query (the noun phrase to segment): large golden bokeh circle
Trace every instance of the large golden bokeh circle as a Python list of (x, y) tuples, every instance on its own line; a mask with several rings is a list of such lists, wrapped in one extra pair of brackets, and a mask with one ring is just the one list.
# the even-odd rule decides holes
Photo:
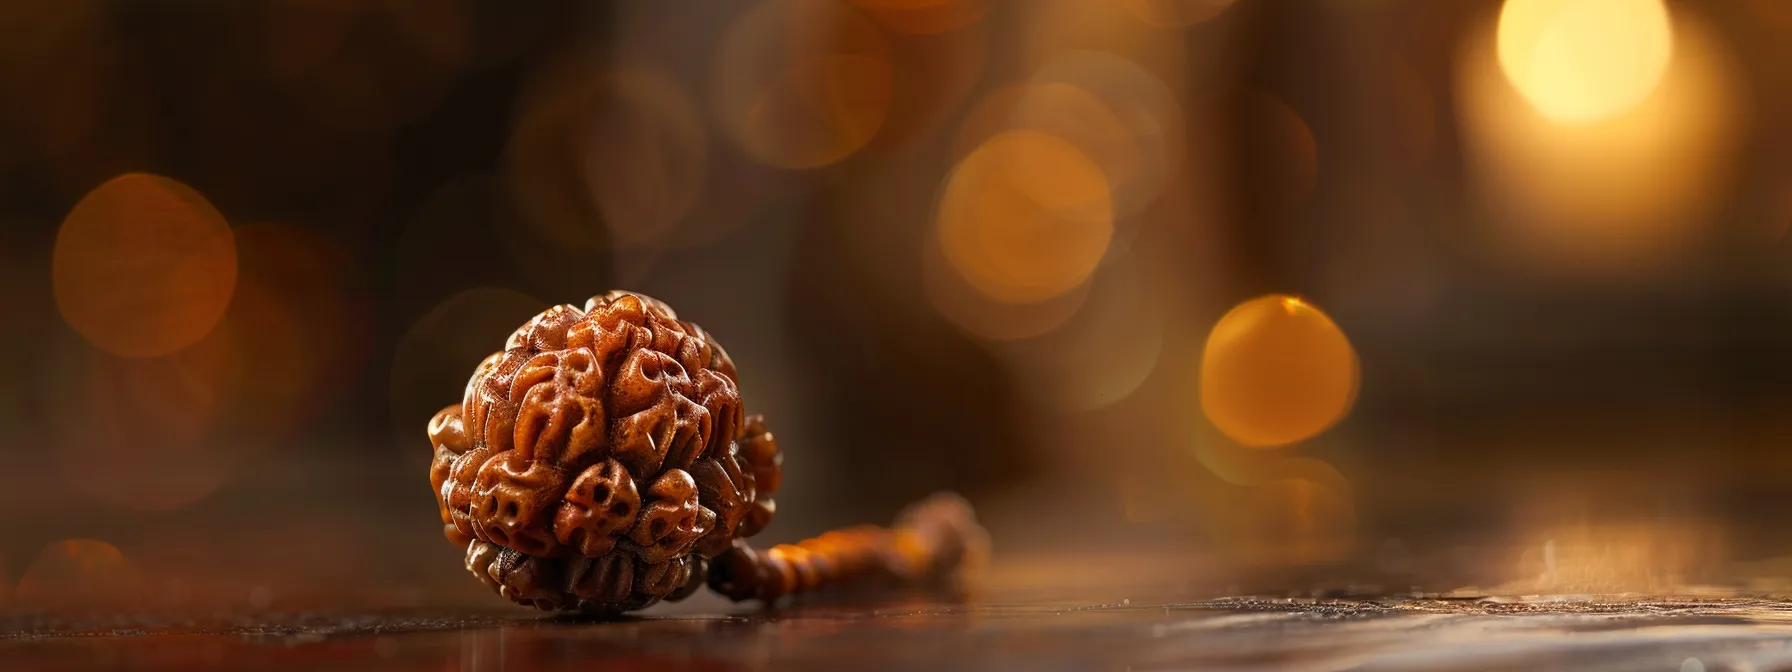
[(1514, 87), (1545, 117), (1561, 123), (1578, 124), (1601, 120), (1636, 107), (1653, 93), (1663, 78), (1673, 55), (1674, 36), (1669, 12), (1661, 0), (1506, 0), (1499, 17), (1497, 51), (1501, 68)]
[(52, 262), (52, 286), (59, 311), (69, 325), (98, 348), (122, 357), (152, 357), (172, 353), (199, 341), (215, 327), (231, 301), (237, 276), (237, 261), (232, 232), (223, 216), (199, 193), (174, 179), (141, 173), (128, 173), (106, 182), (84, 196), (66, 216), (57, 235)]
[(1004, 132), (990, 139), (964, 159), (950, 177), (939, 206), (938, 239), (947, 261), (973, 288), (995, 300), (1011, 303), (1035, 303), (1061, 295), (1083, 284), (1104, 257), (1113, 234), (1113, 205), (1109, 184), (1100, 167), (1069, 142), (1048, 133), (1024, 130)]
[(1211, 331), (1203, 353), (1201, 380), (1201, 403), (1206, 416), (1222, 433), (1243, 445), (1265, 447), (1293, 444), (1318, 434), (1346, 416), (1356, 396), (1359, 379), (1357, 356), (1345, 335), (1328, 315), (1299, 297), (1269, 295), (1243, 302), (1224, 315)]

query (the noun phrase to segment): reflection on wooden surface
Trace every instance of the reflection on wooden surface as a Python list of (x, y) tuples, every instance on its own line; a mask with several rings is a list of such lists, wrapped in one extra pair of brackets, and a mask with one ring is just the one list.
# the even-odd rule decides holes
[(1002, 590), (958, 603), (918, 597), (879, 602), (810, 602), (773, 611), (735, 609), (712, 600), (646, 616), (599, 619), (545, 616), (517, 609), (318, 611), (184, 617), (70, 617), (12, 616), (0, 621), (0, 656), (11, 669), (350, 669), (472, 671), (498, 670), (975, 669), (1479, 670), (1484, 669), (1669, 670), (1792, 669), (1792, 659), (1792, 601), (1707, 592), (1696, 596), (1606, 596), (1506, 598), (1471, 594), (1309, 598), (1194, 598), (1189, 587), (1148, 592), (1131, 583), (1108, 591), (1076, 589), (1076, 599), (1052, 599), (1046, 591)]

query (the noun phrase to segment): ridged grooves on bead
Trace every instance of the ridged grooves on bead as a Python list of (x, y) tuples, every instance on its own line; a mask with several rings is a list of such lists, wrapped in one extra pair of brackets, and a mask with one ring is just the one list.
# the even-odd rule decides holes
[(447, 539), (466, 548), (468, 569), (507, 599), (548, 610), (624, 611), (689, 594), (702, 584), (706, 560), (727, 551), (736, 539), (760, 532), (776, 509), (771, 497), (781, 481), (781, 456), (761, 417), (743, 415), (733, 362), (710, 335), (657, 300), (630, 292), (612, 292), (591, 298), (582, 309), (567, 304), (548, 309), (511, 334), (503, 350), (482, 361), (467, 384), (462, 403), (442, 409), (429, 423), (429, 437), (435, 452), (430, 475)]

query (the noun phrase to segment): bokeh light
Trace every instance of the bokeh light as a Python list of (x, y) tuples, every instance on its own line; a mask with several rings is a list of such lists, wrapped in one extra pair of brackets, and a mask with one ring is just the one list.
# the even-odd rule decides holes
[(1015, 108), (1029, 89), (1024, 82), (991, 87), (977, 99), (964, 114), (951, 143), (952, 160), (959, 161), (980, 147), (993, 136), (1012, 129), (1010, 124)]
[(1675, 14), (1673, 55), (1659, 81), (1644, 97), (1595, 120), (1566, 125), (1530, 103), (1501, 71), (1493, 26), (1472, 34), (1461, 46), (1456, 75), (1459, 120), (1476, 203), (1487, 216), (1487, 245), (1477, 246), (1522, 271), (1612, 276), (1654, 272), (1690, 254), (1733, 180), (1742, 127), (1739, 116), (1740, 76), (1734, 57), (1716, 31), (1695, 16)]
[(1201, 405), (1209, 420), (1228, 437), (1245, 445), (1268, 447), (1296, 443), (1320, 433), (1344, 417), (1355, 400), (1359, 379), (1357, 356), (1349, 341), (1330, 317), (1302, 298), (1271, 294), (1243, 302), (1224, 315), (1213, 327), (1203, 351), (1201, 377)]
[(958, 165), (949, 179), (939, 205), (938, 236), (947, 261), (976, 289), (997, 300), (1019, 303), (1037, 302), (1062, 294), (1085, 282), (1104, 256), (1113, 233), (1113, 206), (1107, 180), (1097, 165), (1068, 142), (1039, 131), (1011, 131), (992, 138)]
[(230, 301), (236, 281), (237, 259), (231, 231), (223, 216), (199, 193), (170, 178), (131, 172), (106, 182), (84, 196), (66, 216), (58, 233), (53, 257), (52, 280), (58, 308), (67, 323), (94, 345), (122, 357), (150, 357), (171, 353), (198, 341), (214, 328)]
[(1206, 64), (1191, 62), (1191, 49), (1199, 50), (1227, 43), (1217, 35), (1204, 35), (1202, 40), (1187, 39), (1192, 31), (1167, 29), (1141, 20), (1137, 13), (1120, 1), (1062, 0), (1034, 0), (1012, 5), (1026, 7), (1016, 28), (1015, 56), (1024, 72), (1028, 74), (1066, 56), (1083, 52), (1106, 54), (1137, 66), (1177, 91), (1194, 70), (1207, 68)]
[(995, 341), (1025, 339), (1049, 332), (1065, 324), (1080, 308), (1088, 295), (1089, 285), (1085, 283), (1057, 296), (1039, 302), (1019, 303), (1006, 302), (990, 298), (968, 282), (946, 259), (936, 240), (930, 239), (923, 249), (922, 270), (923, 287), (934, 310), (962, 331), (982, 339)]
[(1115, 214), (1122, 217), (1138, 213), (1151, 203), (1177, 175), (1183, 153), (1183, 113), (1173, 92), (1155, 75), (1120, 57), (1104, 52), (1080, 50), (1066, 52), (1045, 63), (1035, 72), (1014, 108), (1010, 123), (1012, 128), (1045, 132), (1070, 142), (1099, 166), (1110, 184)]
[(617, 69), (604, 78), (602, 108), (581, 164), (588, 188), (615, 242), (624, 247), (656, 246), (672, 235), (699, 197), (705, 182), (709, 149), (704, 122), (690, 95), (668, 73), (645, 65)]
[(81, 611), (111, 609), (131, 606), (140, 599), (141, 579), (133, 564), (113, 545), (95, 539), (70, 539), (53, 543), (42, 550), (21, 577), (16, 597), (20, 607), (48, 611)]
[(1606, 118), (1637, 106), (1657, 88), (1673, 55), (1674, 37), (1667, 9), (1661, 0), (1507, 0), (1501, 12), (1498, 27), (1498, 58), (1502, 71), (1515, 88), (1543, 115), (1560, 123), (1579, 124)]
[[(990, 511), (1000, 561), (1039, 551), (1042, 569), (1011, 586), (1037, 589), (1094, 553), (1181, 567), (1125, 580), (1198, 589), (1253, 582), (1260, 567), (1303, 588), (1360, 578), (1399, 591), (1458, 540), (1586, 551), (1586, 571), (1650, 561), (1647, 541), (1499, 513), (1513, 500), (1537, 498), (1532, 475), (1564, 471), (1563, 488), (1593, 494), (1592, 479), (1652, 483), (1640, 493), (1603, 485), (1587, 506), (1668, 517), (1658, 500), (1739, 508), (1768, 496), (1791, 459), (1770, 409), (1792, 395), (1774, 372), (1792, 207), (1792, 135), (1772, 123), (1792, 98), (1792, 62), (1774, 40), (1792, 27), (1792, 2), (1745, 0), (1720, 6), (1663, 0), (1258, 0), (747, 0), (694, 10), (686, 3), (497, 3), (486, 0), (273, 0), (205, 11), (152, 11), (105, 0), (0, 2), (0, 248), (10, 385), (0, 387), (0, 493), (16, 532), (0, 567), (0, 601), (14, 607), (22, 570), (40, 607), (88, 568), (134, 567), (157, 605), (182, 612), (492, 606), (490, 594), (429, 539), (423, 427), (512, 329), (546, 306), (618, 286), (663, 297), (729, 344), (753, 412), (766, 412), (792, 450), (788, 530), (885, 518), (910, 492), (951, 487)], [(1345, 558), (1362, 515), (1365, 549), (1391, 538), (1412, 547), (1397, 578), (1338, 571), (1280, 571)], [(1505, 253), (1520, 267), (1579, 273), (1634, 259), (1672, 259), (1641, 278), (1528, 278), (1480, 257)], [(1660, 461), (1669, 478), (1638, 479), (1628, 465)], [(1450, 483), (1463, 472), (1490, 482), (1471, 493)], [(655, 608), (712, 612), (717, 601)]]
[(741, 151), (767, 164), (792, 169), (814, 168), (838, 162), (869, 144), (883, 124), (891, 101), (891, 65), (888, 47), (879, 28), (853, 9), (834, 0), (772, 0), (748, 10), (731, 27), (718, 50), (714, 72), (714, 99), (722, 126)]

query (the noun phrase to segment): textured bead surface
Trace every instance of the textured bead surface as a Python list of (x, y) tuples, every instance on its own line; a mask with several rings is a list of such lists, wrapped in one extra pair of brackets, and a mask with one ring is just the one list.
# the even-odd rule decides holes
[(776, 508), (771, 499), (780, 482), (781, 454), (762, 418), (744, 416), (733, 362), (713, 337), (658, 300), (628, 292), (611, 292), (591, 299), (581, 308), (563, 304), (544, 311), (511, 334), (501, 350), (477, 365), (460, 403), (443, 409), (429, 423), (428, 434), (435, 454), (429, 474), (447, 539), (466, 548), (467, 569), (505, 598), (542, 609), (620, 612), (688, 595), (704, 583), (706, 560), (726, 552), (737, 539), (761, 531)]

